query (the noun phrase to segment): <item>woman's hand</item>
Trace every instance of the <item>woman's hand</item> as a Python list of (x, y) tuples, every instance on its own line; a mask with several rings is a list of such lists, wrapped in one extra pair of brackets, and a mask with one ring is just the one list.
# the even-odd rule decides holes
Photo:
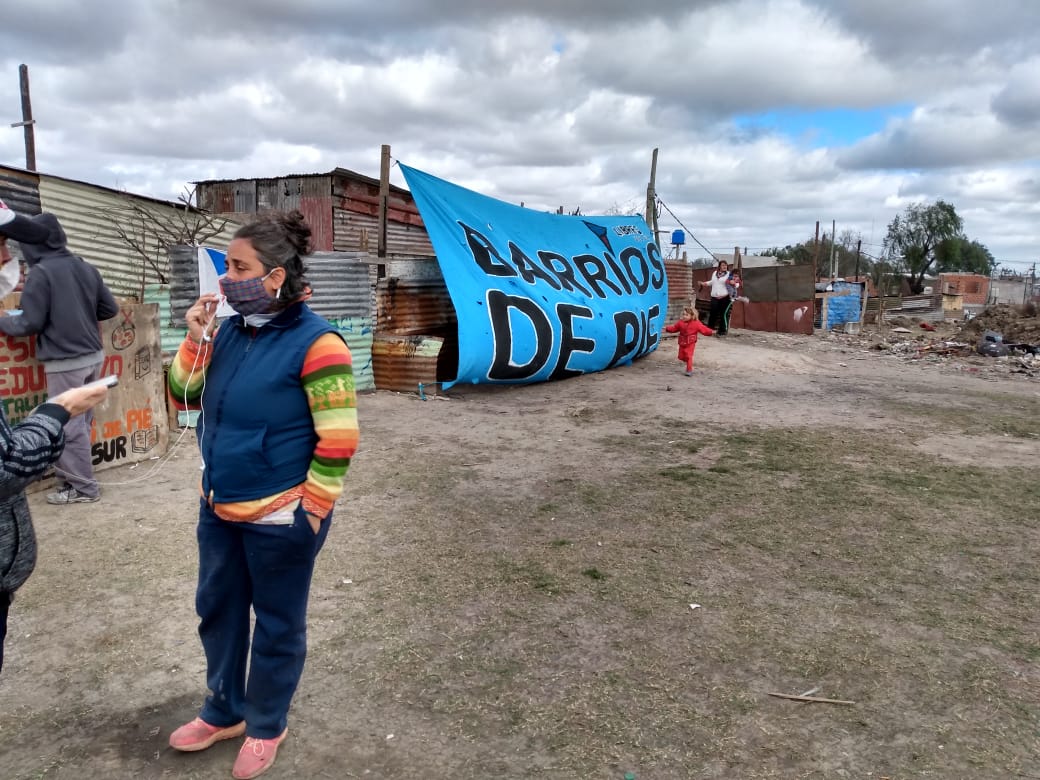
[(108, 393), (108, 387), (101, 385), (89, 385), (70, 389), (63, 392), (58, 395), (48, 399), (49, 402), (58, 404), (67, 410), (72, 417), (83, 413), (92, 408), (105, 399)]
[(215, 330), (216, 316), (219, 299), (215, 293), (204, 293), (188, 310), (185, 315), (189, 336), (197, 343), (201, 343)]

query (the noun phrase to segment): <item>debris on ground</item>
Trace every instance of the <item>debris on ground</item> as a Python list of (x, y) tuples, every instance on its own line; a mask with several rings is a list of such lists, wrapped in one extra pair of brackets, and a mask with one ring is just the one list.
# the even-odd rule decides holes
[(985, 331), (994, 331), (1002, 334), (1005, 343), (1023, 343), (1033, 345), (1040, 344), (1040, 320), (1037, 305), (1032, 303), (1024, 305), (995, 305), (989, 307), (972, 319), (963, 323), (957, 335), (960, 340), (975, 344)]
[(1016, 374), (1031, 378), (1040, 378), (1040, 317), (1034, 304), (1022, 306), (998, 305), (989, 307), (970, 320), (927, 321), (923, 319), (900, 315), (886, 318), (881, 325), (865, 325), (857, 335), (832, 331), (821, 340), (823, 349), (858, 349), (876, 354), (880, 358), (897, 359), (908, 362), (938, 363), (956, 371), (965, 371), (987, 376)]

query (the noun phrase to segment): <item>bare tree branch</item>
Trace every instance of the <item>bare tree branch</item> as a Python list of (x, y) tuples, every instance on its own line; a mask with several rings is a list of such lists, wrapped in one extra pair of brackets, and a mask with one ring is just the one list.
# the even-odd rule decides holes
[(167, 248), (174, 245), (200, 245), (224, 231), (229, 221), (199, 209), (192, 204), (196, 192), (192, 189), (179, 196), (180, 206), (175, 206), (172, 213), (153, 209), (128, 197), (124, 208), (109, 211), (110, 222), (117, 235), (135, 255), (143, 261), (143, 267), (154, 271), (160, 283), (168, 283), (170, 272)]

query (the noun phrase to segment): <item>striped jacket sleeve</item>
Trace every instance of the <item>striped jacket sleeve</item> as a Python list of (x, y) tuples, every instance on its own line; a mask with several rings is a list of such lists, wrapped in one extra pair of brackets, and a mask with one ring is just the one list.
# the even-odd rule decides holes
[(195, 410), (200, 408), (202, 391), (205, 383), (205, 374), (212, 359), (212, 342), (198, 344), (189, 337), (184, 338), (170, 366), (168, 378), (168, 387), (172, 403), (178, 411)]
[(336, 333), (327, 333), (318, 338), (308, 350), (301, 373), (301, 380), (308, 399), (314, 426), (318, 439), (304, 486), (302, 504), (305, 511), (320, 517), (327, 515), (342, 492), (344, 479), (358, 444), (359, 434), (351, 353), (343, 340)]

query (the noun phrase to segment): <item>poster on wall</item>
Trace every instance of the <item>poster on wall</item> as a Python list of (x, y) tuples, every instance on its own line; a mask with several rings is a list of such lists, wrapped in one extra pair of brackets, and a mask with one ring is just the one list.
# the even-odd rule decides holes
[[(100, 323), (105, 355), (101, 376), (117, 375), (120, 383), (111, 390), (105, 402), (97, 407), (91, 432), (92, 460), (95, 470), (147, 460), (165, 454), (168, 444), (168, 421), (165, 406), (165, 389), (160, 343), (158, 304), (121, 304), (119, 313), (113, 318)], [(11, 424), (19, 422), (47, 398), (46, 372), (35, 356), (35, 337), (4, 336), (0, 337), (0, 400)]]
[(459, 366), (456, 378), (443, 384), (446, 389), (457, 383), (526, 383), (558, 379), (623, 365), (656, 349), (667, 310), (667, 282), (663, 257), (644, 219), (639, 216), (569, 216), (536, 211), (485, 196), (402, 164), (401, 168), (434, 247), (458, 320)]

